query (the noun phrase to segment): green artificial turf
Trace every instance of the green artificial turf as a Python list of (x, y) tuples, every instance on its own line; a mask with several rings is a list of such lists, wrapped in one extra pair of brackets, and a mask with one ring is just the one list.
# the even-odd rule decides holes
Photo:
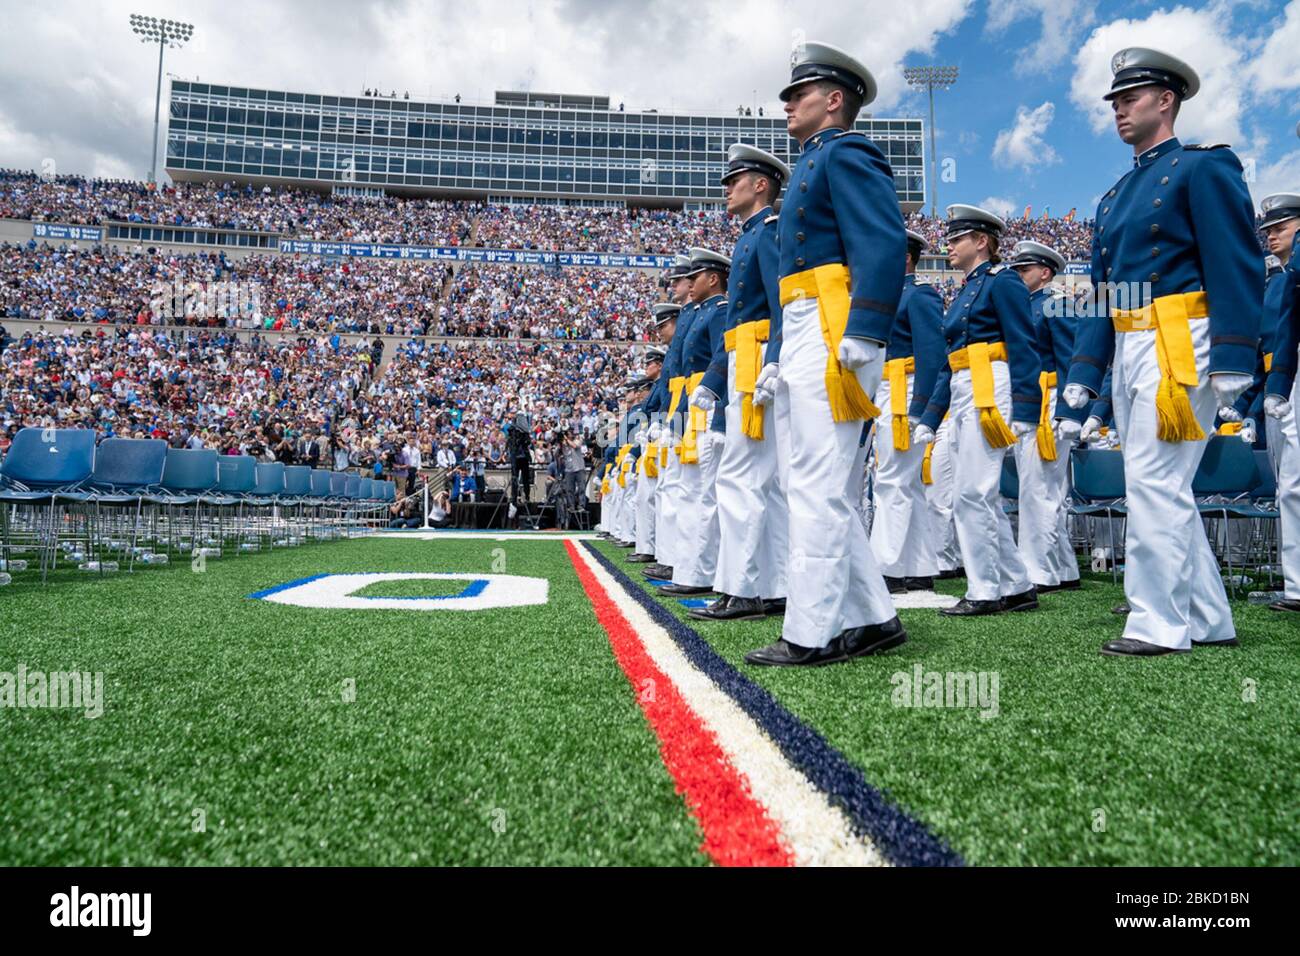
[(380, 581), (365, 586), (353, 592), (353, 596), (371, 598), (427, 598), (456, 596), (464, 590), (467, 583), (463, 580), (428, 579), (398, 580)]
[[(931, 610), (902, 611), (909, 643), (887, 654), (812, 670), (757, 668), (742, 663), (744, 652), (778, 638), (781, 619), (728, 623), (689, 622), (722, 654), (863, 768), (866, 778), (946, 840), (971, 864), (1172, 865), (1300, 864), (1300, 618), (1233, 601), (1240, 648), (1196, 648), (1191, 655), (1145, 659), (1102, 657), (1099, 645), (1122, 632), (1123, 619), (1109, 612), (1124, 596), (1108, 575), (1085, 575), (1085, 590), (1044, 595), (1040, 611), (954, 621)], [(919, 663), (925, 672), (998, 674), (998, 715), (982, 718), (977, 709), (895, 706), (894, 693)], [(602, 550), (639, 581), (642, 577), (617, 549), (601, 543)], [(960, 595), (964, 581), (937, 582), (939, 590)], [(687, 621), (686, 609), (673, 600), (657, 599)]]
[[(372, 538), (210, 560), (199, 574), (186, 562), (97, 577), (71, 570), (56, 572), (47, 588), (29, 571), (0, 591), (0, 672), (78, 670), (105, 674), (104, 713), (95, 720), (70, 710), (0, 708), (0, 864), (490, 864), (705, 864), (700, 834), (660, 759), (658, 747), (560, 543)], [(547, 577), (551, 583), (547, 605), (475, 612), (305, 609), (247, 598), (250, 593), (320, 573), (382, 571), (492, 572)], [(393, 596), (403, 587), (388, 581), (372, 591)]]

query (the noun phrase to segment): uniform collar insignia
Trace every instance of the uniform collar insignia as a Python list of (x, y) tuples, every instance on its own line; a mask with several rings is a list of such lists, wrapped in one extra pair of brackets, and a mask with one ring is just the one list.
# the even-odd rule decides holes
[(768, 216), (771, 215), (771, 207), (768, 206), (748, 217), (742, 225), (742, 232), (747, 231), (754, 227), (760, 222), (765, 222)]
[(1170, 137), (1169, 139), (1134, 157), (1134, 166), (1143, 167), (1150, 165), (1162, 156), (1177, 148), (1181, 145), (1177, 137)]

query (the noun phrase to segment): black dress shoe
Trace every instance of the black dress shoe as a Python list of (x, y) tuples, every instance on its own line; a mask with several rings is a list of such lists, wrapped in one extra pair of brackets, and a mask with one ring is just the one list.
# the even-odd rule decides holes
[(705, 608), (694, 609), (688, 613), (690, 617), (703, 620), (756, 620), (765, 618), (762, 599), (727, 596)]
[(1285, 598), (1272, 602), (1268, 605), (1269, 610), (1285, 612), (1300, 612), (1300, 599), (1292, 599)]
[(1110, 609), (1112, 613), (1121, 616), (1128, 615), (1131, 611), (1131, 605), (1126, 601)]
[(938, 576), (939, 580), (949, 580), (963, 578), (966, 576), (963, 566), (958, 568), (940, 572)]
[(1001, 600), (972, 600), (963, 598), (955, 605), (948, 608), (941, 609), (939, 613), (949, 616), (976, 616), (997, 614), (1002, 612), (1003, 608)]
[(1082, 584), (1080, 579), (1076, 578), (1077, 579), (1061, 581), (1059, 585), (1057, 585), (1057, 590), (1067, 591), (1082, 590)]
[(929, 591), (933, 590), (934, 578), (927, 576), (903, 577), (904, 586), (907, 591)]
[(851, 628), (841, 633), (832, 643), (832, 647), (838, 646), (846, 659), (878, 653), (906, 643), (907, 635), (899, 619), (896, 615), (890, 620), (880, 624)]
[(777, 598), (775, 599), (763, 599), (764, 614), (768, 615), (784, 615), (786, 608), (786, 598)]
[(1062, 589), (1061, 584), (1052, 585), (1036, 583), (1032, 585), (1039, 595), (1055, 592)]
[(642, 570), (643, 575), (650, 579), (671, 581), (673, 573), (673, 568), (659, 563), (655, 563), (648, 566)]
[(1002, 610), (1009, 612), (1033, 611), (1040, 607), (1037, 597), (1037, 589), (1032, 586), (1029, 590), (1001, 598)]
[(907, 589), (904, 578), (885, 576), (884, 578), (889, 594), (901, 594), (906, 593)]
[(1192, 640), (1192, 645), (1198, 647), (1205, 647), (1209, 646), (1216, 647), (1237, 647), (1241, 645), (1235, 637), (1221, 641), (1204, 641)]
[(1120, 638), (1108, 642), (1101, 647), (1100, 654), (1111, 656), (1159, 656), (1169, 654), (1183, 654), (1190, 653), (1190, 649), (1178, 649), (1153, 644), (1133, 638)]
[(618, 546), (625, 549), (628, 548), (635, 548), (635, 541), (619, 541)]
[(659, 589), (659, 593), (675, 596), (696, 596), (713, 593), (712, 588), (705, 586), (696, 587), (676, 584), (669, 584)]
[(626, 557), (626, 561), (630, 563), (654, 563), (654, 556), (649, 554), (639, 553), (635, 553)]
[(747, 663), (763, 666), (819, 666), (845, 660), (842, 654), (827, 648), (806, 648), (778, 639), (775, 643), (748, 653), (744, 656)]

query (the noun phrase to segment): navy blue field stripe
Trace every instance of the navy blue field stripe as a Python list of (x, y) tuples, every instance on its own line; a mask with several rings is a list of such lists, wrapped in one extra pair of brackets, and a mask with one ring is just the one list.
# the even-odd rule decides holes
[(270, 595), (314, 581), (331, 575), (323, 573), (291, 581), (249, 594), (247, 597), (251, 599), (263, 599)]
[(718, 655), (698, 633), (678, 619), (589, 542), (581, 542), (591, 554), (648, 612), (657, 623), (664, 627), (692, 663), (706, 674), (760, 725), (787, 758), (845, 814), (858, 834), (869, 838), (890, 862), (898, 866), (964, 866), (961, 856), (919, 822), (889, 802), (883, 794), (866, 780), (861, 770), (811, 728), (782, 706), (767, 690), (759, 686)]

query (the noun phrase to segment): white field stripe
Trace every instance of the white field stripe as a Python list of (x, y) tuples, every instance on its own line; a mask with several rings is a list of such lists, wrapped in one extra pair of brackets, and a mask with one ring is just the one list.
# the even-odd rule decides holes
[(584, 548), (574, 548), (632, 626), (655, 665), (673, 682), (683, 699), (712, 732), (735, 769), (746, 778), (752, 793), (777, 825), (797, 865), (884, 866), (890, 865), (870, 842), (856, 836), (843, 812), (829, 804), (824, 794), (791, 764), (763, 731), (712, 679), (692, 665), (670, 635)]

